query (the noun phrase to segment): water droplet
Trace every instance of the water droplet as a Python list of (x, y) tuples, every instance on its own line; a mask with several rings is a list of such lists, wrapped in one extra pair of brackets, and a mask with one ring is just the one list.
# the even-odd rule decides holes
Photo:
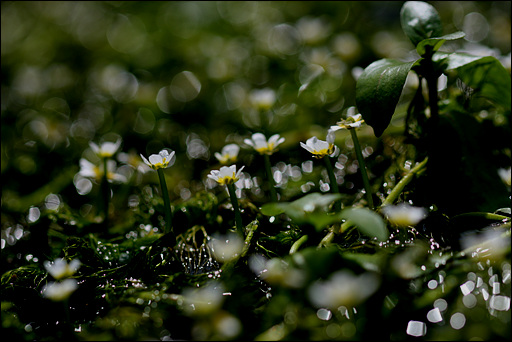
[(438, 307), (433, 308), (435, 309), (430, 310), (427, 314), (427, 318), (430, 322), (435, 323), (441, 322), (443, 319), (440, 311)]
[(466, 322), (466, 318), (464, 314), (460, 313), (455, 313), (451, 316), (450, 321), (450, 325), (451, 325), (453, 329), (459, 330), (459, 329), (463, 328)]
[(406, 333), (409, 335), (419, 337), (419, 336), (423, 336), (425, 335), (427, 330), (426, 325), (426, 324), (420, 321), (416, 321), (410, 320), (407, 326)]

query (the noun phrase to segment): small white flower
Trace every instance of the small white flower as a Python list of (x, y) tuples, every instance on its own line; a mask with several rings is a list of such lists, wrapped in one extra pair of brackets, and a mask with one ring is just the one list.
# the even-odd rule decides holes
[(258, 153), (271, 155), (276, 151), (278, 146), (285, 141), (285, 138), (280, 136), (279, 134), (274, 134), (267, 140), (264, 134), (260, 133), (254, 133), (250, 139), (244, 139), (244, 143), (254, 148)]
[(165, 150), (161, 150), (158, 154), (153, 154), (149, 156), (149, 160), (145, 158), (142, 154), (140, 154), (145, 164), (155, 170), (162, 168), (167, 168), (173, 165), (175, 161), (175, 151), (171, 151), (171, 154), (167, 149), (163, 149)]
[(249, 266), (254, 273), (270, 285), (277, 285), (289, 288), (300, 288), (305, 284), (306, 277), (303, 271), (290, 265), (284, 260), (280, 258), (275, 258), (267, 259), (261, 255), (253, 254), (249, 259)]
[(349, 115), (347, 119), (340, 119), (342, 120), (336, 123), (338, 124), (331, 126), (331, 128), (330, 129), (334, 131), (341, 129), (352, 129), (360, 127), (363, 122), (364, 124), (364, 121), (361, 114), (355, 114), (357, 115), (350, 116)]
[(52, 263), (48, 261), (44, 261), (44, 266), (47, 271), (54, 279), (59, 280), (65, 278), (71, 277), (78, 269), (82, 263), (77, 259), (72, 260), (68, 265), (66, 260), (62, 258), (58, 258)]
[(316, 158), (320, 159), (326, 156), (336, 156), (338, 152), (338, 148), (334, 144), (334, 132), (331, 130), (329, 130), (327, 136), (326, 141), (320, 140), (315, 136), (307, 140), (305, 144), (300, 141), (300, 146), (302, 147), (312, 154)]
[(102, 145), (99, 146), (93, 142), (88, 143), (95, 154), (102, 158), (106, 158), (111, 157), (116, 153), (119, 148), (121, 144), (121, 139), (118, 139), (115, 143), (111, 142), (105, 142), (100, 144)]
[(229, 144), (225, 146), (224, 146), (221, 152), (222, 153), (217, 152), (214, 154), (220, 163), (225, 165), (234, 163), (237, 161), (238, 155), (240, 148), (237, 144)]
[(221, 308), (224, 298), (223, 293), (225, 292), (221, 282), (216, 281), (212, 281), (200, 288), (185, 288), (182, 293), (184, 311), (189, 315), (202, 316), (214, 313)]
[(256, 89), (252, 90), (249, 96), (251, 102), (255, 107), (259, 109), (266, 110), (270, 109), (274, 104), (276, 100), (276, 96), (275, 91), (269, 88), (262, 89)]
[(216, 181), (221, 185), (232, 184), (238, 181), (240, 176), (241, 172), (245, 166), (242, 166), (237, 173), (236, 169), (236, 165), (232, 165), (228, 167), (226, 166), (221, 167), (220, 170), (212, 170), (207, 177)]
[(427, 209), (420, 207), (414, 207), (406, 203), (402, 203), (395, 205), (389, 205), (382, 207), (382, 211), (386, 216), (389, 222), (396, 225), (400, 227), (404, 227), (413, 226), (417, 224), (427, 216)]
[(44, 287), (42, 291), (42, 295), (47, 298), (54, 301), (62, 301), (68, 298), (78, 287), (78, 282), (74, 279), (66, 279), (61, 282), (50, 282)]
[(505, 184), (510, 187), (511, 185), (511, 167), (510, 167), (507, 169), (502, 168), (498, 169), (498, 173), (500, 177)]
[(244, 245), (244, 241), (243, 241), (238, 234), (230, 233), (228, 235), (224, 235), (214, 236), (209, 243), (209, 247), (210, 247), (216, 260), (220, 262), (227, 262), (234, 259), (238, 257), (242, 251)]
[[(81, 158), (79, 162), (80, 167), (79, 174), (83, 177), (90, 178), (95, 180), (99, 182), (103, 177), (104, 173), (104, 169), (103, 162), (98, 166), (83, 158)], [(116, 162), (113, 160), (107, 160), (107, 180), (110, 182), (125, 182), (127, 181), (126, 177), (116, 172), (117, 168)]]
[(334, 272), (326, 281), (317, 280), (309, 287), (308, 292), (309, 298), (312, 304), (319, 308), (327, 308), (335, 311), (339, 306), (353, 307), (361, 303), (376, 291), (380, 284), (380, 280), (376, 274), (368, 272), (357, 275), (353, 274), (350, 270), (342, 270)]

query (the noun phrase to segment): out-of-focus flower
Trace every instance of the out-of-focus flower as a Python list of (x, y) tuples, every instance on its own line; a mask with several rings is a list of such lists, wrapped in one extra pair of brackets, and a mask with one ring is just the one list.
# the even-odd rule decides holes
[(104, 142), (99, 145), (99, 146), (93, 142), (88, 143), (95, 154), (96, 153), (100, 158), (107, 158), (111, 157), (116, 153), (119, 148), (121, 144), (121, 139), (118, 139), (115, 143), (111, 142)]
[(68, 264), (66, 260), (62, 258), (57, 258), (52, 264), (49, 260), (44, 262), (44, 266), (47, 271), (54, 279), (59, 280), (65, 278), (71, 277), (80, 267), (81, 263), (77, 258), (73, 260)]
[(269, 88), (262, 89), (256, 89), (252, 90), (249, 96), (250, 101), (255, 108), (262, 110), (267, 110), (271, 108), (274, 104), (276, 100), (276, 96), (275, 91)]
[(353, 274), (350, 270), (341, 270), (335, 272), (325, 281), (319, 280), (310, 285), (308, 291), (308, 295), (311, 302), (315, 307), (322, 308), (327, 308), (331, 310), (335, 310), (341, 306), (353, 307), (361, 303), (376, 291), (380, 284), (380, 279), (376, 274), (368, 272), (357, 275)]
[[(81, 158), (79, 162), (80, 166), (79, 174), (83, 177), (90, 178), (95, 180), (99, 182), (103, 178), (104, 172), (104, 167), (102, 162), (99, 166), (92, 163), (86, 159)], [(116, 172), (117, 168), (116, 162), (113, 160), (107, 160), (107, 180), (110, 182), (125, 182), (127, 181), (126, 177)]]
[(245, 166), (242, 166), (237, 173), (236, 169), (236, 165), (232, 165), (228, 167), (226, 166), (221, 167), (220, 170), (212, 170), (207, 177), (216, 181), (221, 185), (233, 184), (238, 181), (240, 176), (241, 172)]
[(238, 257), (242, 251), (244, 245), (244, 241), (242, 239), (238, 234), (231, 233), (226, 235), (213, 236), (211, 241), (209, 242), (209, 246), (213, 253), (215, 259), (220, 262), (227, 262), (234, 259)]
[(382, 211), (385, 215), (389, 222), (396, 225), (400, 227), (404, 227), (413, 226), (417, 224), (427, 216), (427, 211), (425, 208), (412, 206), (406, 203), (402, 203), (395, 205), (389, 205), (382, 207)]
[(304, 143), (300, 142), (300, 146), (307, 150), (309, 152), (316, 158), (320, 159), (326, 156), (335, 156), (338, 152), (338, 148), (334, 144), (334, 132), (330, 129), (327, 135), (326, 141), (320, 140), (315, 136), (309, 139)]
[(221, 282), (216, 281), (212, 281), (201, 288), (185, 288), (182, 293), (183, 305), (183, 309), (186, 314), (196, 316), (203, 316), (217, 312), (221, 308), (224, 298), (223, 294), (224, 292), (224, 288)]
[(175, 151), (171, 151), (169, 154), (169, 150), (166, 149), (162, 150), (157, 154), (153, 154), (149, 156), (149, 160), (147, 159), (141, 154), (140, 155), (144, 162), (144, 163), (150, 167), (155, 170), (162, 168), (167, 168), (173, 165), (175, 161)]
[(505, 184), (510, 187), (511, 185), (511, 167), (507, 168), (509, 169), (502, 168), (498, 169), (498, 173), (500, 177)]
[(347, 119), (342, 119), (335, 125), (331, 126), (330, 130), (335, 131), (341, 129), (352, 129), (360, 127), (363, 122), (364, 124), (364, 121), (361, 114), (355, 114), (357, 115), (350, 116), (349, 115)]
[(279, 134), (274, 134), (267, 140), (264, 134), (260, 133), (254, 133), (250, 139), (244, 139), (244, 143), (248, 145), (253, 147), (258, 153), (263, 154), (271, 155), (276, 151), (278, 146), (285, 141), (285, 138), (280, 136)]
[(222, 149), (221, 153), (217, 152), (214, 154), (215, 156), (221, 164), (225, 165), (234, 163), (237, 161), (240, 148), (237, 144), (229, 144), (225, 146)]
[(304, 272), (301, 270), (290, 266), (285, 260), (278, 258), (267, 259), (260, 255), (254, 254), (249, 259), (249, 266), (253, 272), (266, 282), (272, 285), (277, 285), (289, 288), (299, 288), (303, 286), (306, 278)]
[(78, 282), (74, 279), (66, 279), (61, 282), (50, 282), (46, 285), (44, 287), (42, 291), (42, 295), (47, 298), (54, 301), (62, 301), (67, 299), (78, 287)]

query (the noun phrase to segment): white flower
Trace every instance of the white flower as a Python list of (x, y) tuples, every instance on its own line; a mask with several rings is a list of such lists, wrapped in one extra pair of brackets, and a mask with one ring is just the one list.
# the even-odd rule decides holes
[(274, 104), (276, 100), (276, 96), (275, 91), (269, 88), (265, 88), (263, 89), (256, 89), (252, 90), (249, 96), (251, 102), (256, 108), (266, 110), (270, 109)]
[(224, 289), (221, 283), (217, 281), (212, 281), (200, 288), (185, 288), (182, 293), (184, 311), (189, 315), (194, 315), (198, 316), (211, 314), (219, 310), (224, 299), (223, 292), (224, 294)]
[(54, 301), (62, 301), (68, 298), (78, 287), (78, 282), (74, 279), (66, 279), (61, 282), (51, 282), (46, 285), (45, 286), (42, 291), (43, 296), (50, 299)]
[(216, 260), (220, 262), (227, 262), (234, 259), (238, 257), (242, 251), (244, 244), (243, 240), (238, 234), (230, 233), (228, 235), (224, 235), (214, 236), (209, 243), (209, 247), (210, 247)]
[(141, 153), (140, 155), (142, 158), (145, 164), (155, 170), (162, 168), (167, 168), (173, 165), (175, 161), (175, 151), (171, 151), (171, 154), (167, 149), (163, 149), (165, 150), (161, 150), (158, 154), (152, 154), (149, 158), (149, 162)]
[(389, 205), (382, 207), (382, 211), (386, 216), (389, 222), (398, 226), (403, 227), (414, 226), (427, 216), (427, 209), (420, 207), (414, 207), (406, 203), (402, 203), (395, 205)]
[(249, 266), (254, 273), (270, 285), (277, 285), (289, 288), (300, 288), (305, 284), (306, 277), (303, 271), (297, 268), (291, 266), (284, 260), (280, 258), (275, 258), (267, 259), (261, 255), (253, 254), (249, 259)]
[[(104, 167), (102, 163), (98, 166), (83, 158), (81, 158), (79, 162), (80, 166), (79, 174), (83, 177), (90, 178), (100, 182), (103, 177), (104, 173)], [(127, 181), (126, 177), (120, 174), (116, 173), (117, 167), (117, 163), (113, 160), (107, 160), (107, 180), (110, 182), (125, 182)]]
[(110, 157), (114, 155), (117, 151), (119, 148), (121, 144), (121, 139), (118, 139), (115, 143), (111, 142), (105, 142), (100, 144), (102, 145), (99, 146), (91, 141), (89, 144), (91, 148), (99, 157), (104, 158)]
[(267, 142), (266, 136), (261, 133), (254, 133), (250, 139), (244, 139), (244, 143), (248, 145), (253, 147), (258, 153), (262, 154), (266, 154), (270, 155), (277, 150), (277, 146), (284, 142), (285, 138), (280, 136), (279, 134), (275, 134), (270, 137)]
[(341, 129), (351, 129), (360, 127), (363, 122), (364, 124), (364, 121), (361, 114), (355, 114), (357, 115), (350, 116), (349, 115), (347, 119), (340, 119), (342, 120), (336, 123), (338, 124), (331, 126), (331, 128), (330, 129), (334, 131)]
[(65, 278), (71, 277), (78, 269), (82, 263), (77, 259), (72, 260), (68, 265), (66, 260), (62, 258), (58, 258), (52, 263), (48, 261), (44, 261), (44, 266), (47, 271), (54, 279), (59, 280)]
[(329, 130), (327, 136), (326, 141), (320, 140), (315, 136), (307, 140), (305, 144), (300, 141), (300, 146), (310, 152), (314, 157), (319, 159), (328, 156), (335, 156), (338, 152), (338, 148), (334, 144), (334, 132), (331, 130)]
[(510, 187), (511, 185), (511, 167), (510, 167), (507, 169), (502, 168), (498, 169), (498, 173), (500, 177), (505, 184)]
[(308, 289), (308, 295), (310, 300), (313, 305), (319, 308), (327, 308), (335, 311), (339, 306), (353, 307), (359, 304), (365, 300), (376, 291), (380, 284), (380, 280), (376, 274), (368, 272), (359, 275), (355, 275), (349, 270), (341, 270), (334, 273), (325, 281), (319, 280), (315, 281)]
[(213, 179), (221, 185), (232, 184), (238, 181), (240, 176), (241, 172), (245, 166), (242, 166), (237, 173), (236, 169), (236, 165), (232, 165), (228, 167), (226, 166), (221, 167), (220, 170), (212, 170), (207, 177)]
[(225, 165), (234, 163), (237, 161), (238, 155), (240, 148), (237, 144), (229, 144), (225, 146), (224, 146), (221, 152), (222, 153), (217, 152), (213, 155), (218, 159), (220, 163)]

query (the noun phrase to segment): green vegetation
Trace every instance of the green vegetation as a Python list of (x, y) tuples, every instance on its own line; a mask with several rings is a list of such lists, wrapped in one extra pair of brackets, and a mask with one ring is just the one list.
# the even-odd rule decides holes
[(257, 2), (134, 1), (76, 2), (2, 2), (2, 88), (1, 317), (3, 337), (15, 340), (387, 340), (475, 340), (510, 339), (511, 253), (510, 115), (511, 109), (510, 2)]

